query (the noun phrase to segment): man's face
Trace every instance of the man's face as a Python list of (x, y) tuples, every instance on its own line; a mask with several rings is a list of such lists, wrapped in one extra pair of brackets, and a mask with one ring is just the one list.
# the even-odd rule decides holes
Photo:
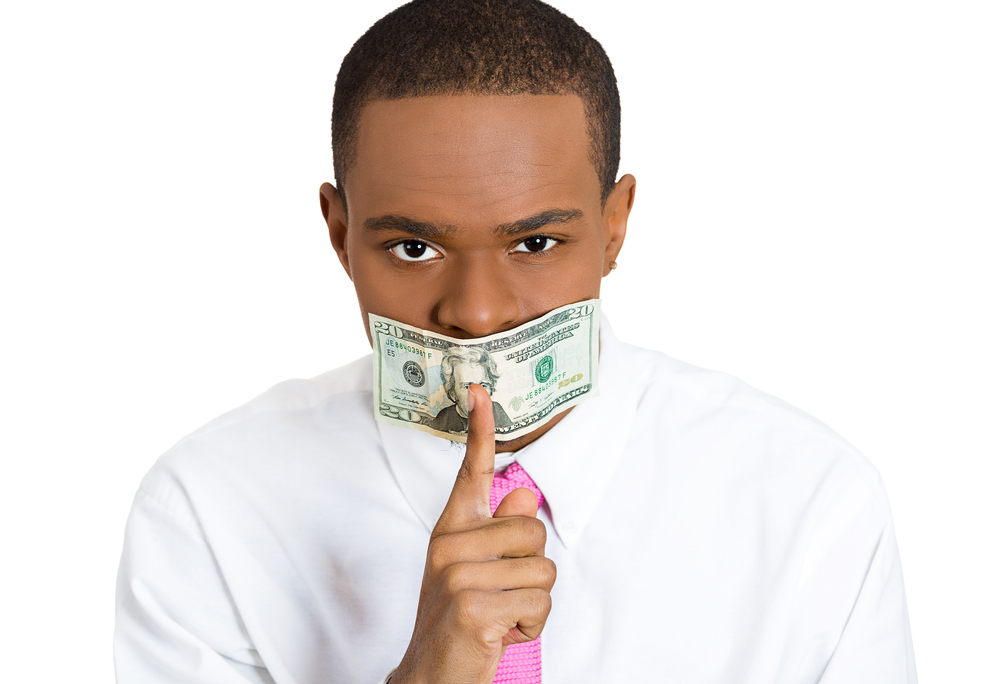
[(485, 370), (479, 365), (466, 362), (462, 362), (454, 364), (453, 371), (454, 390), (456, 397), (456, 404), (459, 414), (464, 417), (467, 417), (469, 413), (468, 406), (468, 387), (474, 383), (482, 385), (486, 378)]
[(424, 97), (369, 103), (361, 113), (355, 162), (347, 171), (345, 184), (349, 223), (332, 186), (324, 185), (320, 196), (334, 246), (355, 287), (366, 332), (369, 312), (457, 338), (479, 337), (511, 329), (561, 306), (600, 296), (600, 283), (620, 249), (634, 192), (634, 178), (625, 176), (602, 208), (598, 178), (592, 163), (583, 105), (577, 96), (487, 96), (461, 95)]

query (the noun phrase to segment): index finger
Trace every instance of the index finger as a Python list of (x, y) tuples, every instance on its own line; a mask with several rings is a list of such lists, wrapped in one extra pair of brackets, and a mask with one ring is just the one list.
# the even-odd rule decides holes
[(479, 384), (473, 384), (468, 388), (470, 413), (465, 457), (457, 475), (453, 489), (437, 526), (446, 530), (464, 527), (465, 523), (481, 518), (491, 518), (489, 501), (495, 466), (495, 429), (491, 397)]

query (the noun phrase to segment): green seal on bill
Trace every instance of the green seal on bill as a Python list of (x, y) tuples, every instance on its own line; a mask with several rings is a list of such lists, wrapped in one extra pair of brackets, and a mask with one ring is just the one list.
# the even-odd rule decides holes
[(551, 356), (546, 356), (539, 360), (535, 368), (535, 376), (538, 382), (544, 384), (552, 375), (554, 368), (554, 363)]

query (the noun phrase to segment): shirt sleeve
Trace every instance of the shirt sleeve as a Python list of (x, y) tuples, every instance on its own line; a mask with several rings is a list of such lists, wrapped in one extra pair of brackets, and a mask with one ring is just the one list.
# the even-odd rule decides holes
[(249, 637), (232, 600), (216, 561), (193, 516), (185, 516), (182, 510), (172, 510), (140, 488), (126, 527), (124, 547), (117, 584), (114, 652), (117, 684), (275, 684)]
[(914, 655), (900, 561), (893, 523), (891, 517), (884, 529), (851, 613), (834, 652), (820, 680), (820, 684), (917, 684)]
[(814, 682), (818, 684), (916, 684), (914, 656), (900, 560), (893, 522), (884, 488), (880, 479), (875, 486), (857, 486), (841, 497), (815, 532), (809, 559), (799, 580), (795, 612), (789, 632), (782, 672), (777, 681), (783, 684)]

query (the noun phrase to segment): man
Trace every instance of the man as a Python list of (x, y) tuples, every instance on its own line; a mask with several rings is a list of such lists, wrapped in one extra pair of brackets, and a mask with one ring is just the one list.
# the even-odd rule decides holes
[[(883, 485), (871, 465), (823, 425), (725, 375), (709, 373), (618, 341), (605, 321), (601, 327), (600, 394), (520, 439), (494, 443), (489, 394), (469, 385), (469, 439), (464, 451), (440, 438), (373, 420), (370, 357), (310, 381), (290, 381), (194, 433), (163, 457), (144, 479), (130, 517), (119, 580), (116, 664), (119, 682), (303, 683), (308, 682), (541, 682), (914, 682), (913, 661), (898, 554)], [(321, 206), (333, 247), (356, 288), (363, 321), (372, 313), (457, 338), (474, 339), (517, 327), (563, 305), (599, 297), (601, 280), (615, 268), (635, 193), (635, 178), (618, 174), (619, 105), (614, 76), (604, 51), (584, 30), (549, 6), (529, 0), (426, 0), (402, 7), (371, 27), (345, 58), (336, 85), (333, 120), (335, 186), (322, 185)]]
[[(481, 349), (465, 349), (454, 346), (443, 354), (441, 362), (444, 388), (447, 396), (453, 403), (442, 408), (429, 423), (430, 427), (443, 432), (465, 433), (468, 429), (469, 404), (468, 399), (468, 388), (473, 384), (478, 384), (492, 396), (499, 376), (496, 366), (489, 354)], [(496, 402), (491, 402), (494, 424), (499, 427), (511, 426), (511, 421), (502, 406)]]

